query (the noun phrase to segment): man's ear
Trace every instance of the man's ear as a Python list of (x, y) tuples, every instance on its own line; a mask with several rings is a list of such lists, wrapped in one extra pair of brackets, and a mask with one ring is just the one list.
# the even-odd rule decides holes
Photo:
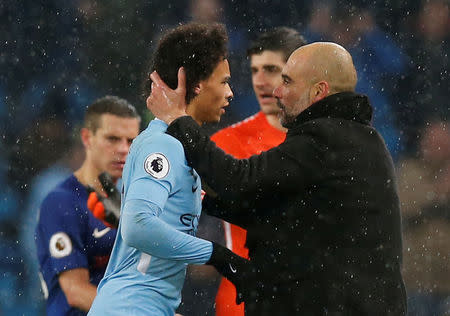
[(194, 87), (194, 91), (195, 95), (199, 95), (202, 90), (202, 85), (203, 84), (199, 83)]
[(92, 132), (87, 128), (83, 127), (80, 131), (80, 136), (83, 144), (86, 149), (90, 148), (91, 144), (91, 140)]
[(329, 95), (330, 89), (329, 90), (329, 85), (327, 81), (321, 81), (315, 84), (314, 85), (312, 90), (311, 88), (311, 95), (310, 96), (312, 100), (312, 103), (314, 103), (324, 98)]

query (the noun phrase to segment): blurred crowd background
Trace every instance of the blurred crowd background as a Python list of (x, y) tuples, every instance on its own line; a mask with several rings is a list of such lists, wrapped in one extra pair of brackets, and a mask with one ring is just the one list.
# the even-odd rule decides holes
[[(147, 73), (151, 54), (161, 33), (170, 28), (187, 21), (220, 22), (226, 24), (230, 39), (231, 83), (235, 96), (221, 123), (204, 127), (211, 133), (257, 112), (259, 108), (252, 89), (250, 71), (246, 51), (249, 41), (261, 32), (276, 26), (288, 26), (299, 30), (308, 41), (334, 41), (344, 46), (352, 54), (358, 73), (357, 91), (368, 95), (374, 108), (374, 124), (383, 136), (396, 164), (403, 217), (404, 245), (404, 276), (407, 287), (410, 315), (450, 315), (450, 135), (448, 121), (450, 99), (448, 62), (450, 28), (449, 0), (374, 0), (368, 1), (244, 0), (194, 0), (190, 1), (150, 0), (113, 0), (103, 1), (81, 0), (1, 0), (0, 6), (0, 315), (42, 315), (44, 310), (44, 301), (38, 276), (33, 234), (40, 202), (49, 190), (78, 167), (83, 158), (83, 151), (77, 134), (86, 106), (98, 97), (108, 94), (117, 95), (129, 100), (142, 114), (144, 128), (152, 117), (145, 107), (142, 83)], [(208, 308), (203, 314), (212, 315), (214, 295), (197, 289), (190, 291), (198, 307)], [(208, 276), (187, 281), (201, 289), (214, 287)], [(220, 234), (219, 226), (203, 222), (203, 234)], [(201, 315), (197, 309), (191, 315)]]

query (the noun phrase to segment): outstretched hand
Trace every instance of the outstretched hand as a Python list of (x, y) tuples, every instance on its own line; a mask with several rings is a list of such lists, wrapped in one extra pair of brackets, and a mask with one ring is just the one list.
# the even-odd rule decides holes
[(186, 77), (183, 66), (178, 71), (178, 81), (177, 88), (174, 90), (167, 86), (165, 82), (160, 78), (159, 74), (155, 71), (151, 73), (150, 78), (152, 80), (151, 93), (146, 102), (147, 104), (147, 108), (152, 112), (154, 116), (169, 124), (176, 119), (186, 115), (186, 103), (185, 99), (186, 93)]

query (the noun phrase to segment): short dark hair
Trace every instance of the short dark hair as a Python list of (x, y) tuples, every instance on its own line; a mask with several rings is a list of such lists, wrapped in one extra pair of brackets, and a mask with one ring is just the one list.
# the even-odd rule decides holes
[(293, 51), (307, 43), (303, 36), (296, 30), (292, 28), (286, 27), (277, 27), (270, 30), (259, 35), (255, 40), (251, 42), (249, 47), (247, 51), (247, 56), (250, 57), (255, 54), (258, 55), (262, 53), (267, 50), (274, 51), (278, 51), (282, 53), (286, 62), (289, 57)]
[(95, 133), (100, 126), (100, 119), (101, 115), (106, 114), (110, 114), (124, 118), (137, 118), (140, 122), (140, 117), (137, 111), (134, 106), (130, 104), (127, 100), (120, 98), (116, 96), (107, 95), (94, 101), (93, 103), (89, 105), (85, 113), (84, 120), (84, 126), (90, 130)]
[[(208, 78), (212, 73), (220, 61), (224, 60), (227, 56), (227, 52), (228, 36), (224, 25), (218, 23), (208, 24), (194, 22), (179, 26), (167, 32), (160, 40), (152, 61), (148, 76), (154, 70), (156, 70), (164, 82), (174, 90), (177, 86), (177, 79), (178, 69), (183, 65), (186, 75), (186, 103), (189, 103), (195, 97), (194, 88), (199, 82)], [(150, 88), (150, 80), (147, 80), (146, 89)]]

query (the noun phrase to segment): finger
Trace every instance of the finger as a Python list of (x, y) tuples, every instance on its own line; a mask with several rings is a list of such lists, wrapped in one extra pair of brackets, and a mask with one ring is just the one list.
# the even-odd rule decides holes
[(165, 94), (164, 93), (160, 87), (156, 85), (155, 85), (153, 90), (152, 90), (151, 94), (147, 99), (146, 101), (148, 109), (154, 114), (155, 114), (153, 110), (155, 106), (156, 106), (159, 104), (163, 104), (167, 101), (166, 100), (163, 94)]
[(177, 89), (176, 90), (180, 92), (185, 92), (186, 88), (186, 76), (185, 72), (184, 67), (180, 67), (178, 71), (177, 77), (178, 79)]
[(91, 192), (88, 198), (87, 205), (87, 207), (91, 210), (93, 210), (95, 206), (99, 200), (96, 192)]
[(104, 219), (105, 215), (105, 209), (103, 203), (100, 202), (95, 205), (93, 212), (94, 217), (101, 219)]
[(155, 83), (155, 85), (159, 86), (164, 89), (170, 89), (164, 82), (160, 77), (158, 73), (155, 71), (153, 71), (150, 75), (151, 80)]
[(155, 84), (152, 88), (152, 90), (150, 96), (148, 97), (148, 101), (151, 101), (149, 102), (154, 103), (160, 101), (162, 97), (163, 92), (161, 87), (160, 86)]

